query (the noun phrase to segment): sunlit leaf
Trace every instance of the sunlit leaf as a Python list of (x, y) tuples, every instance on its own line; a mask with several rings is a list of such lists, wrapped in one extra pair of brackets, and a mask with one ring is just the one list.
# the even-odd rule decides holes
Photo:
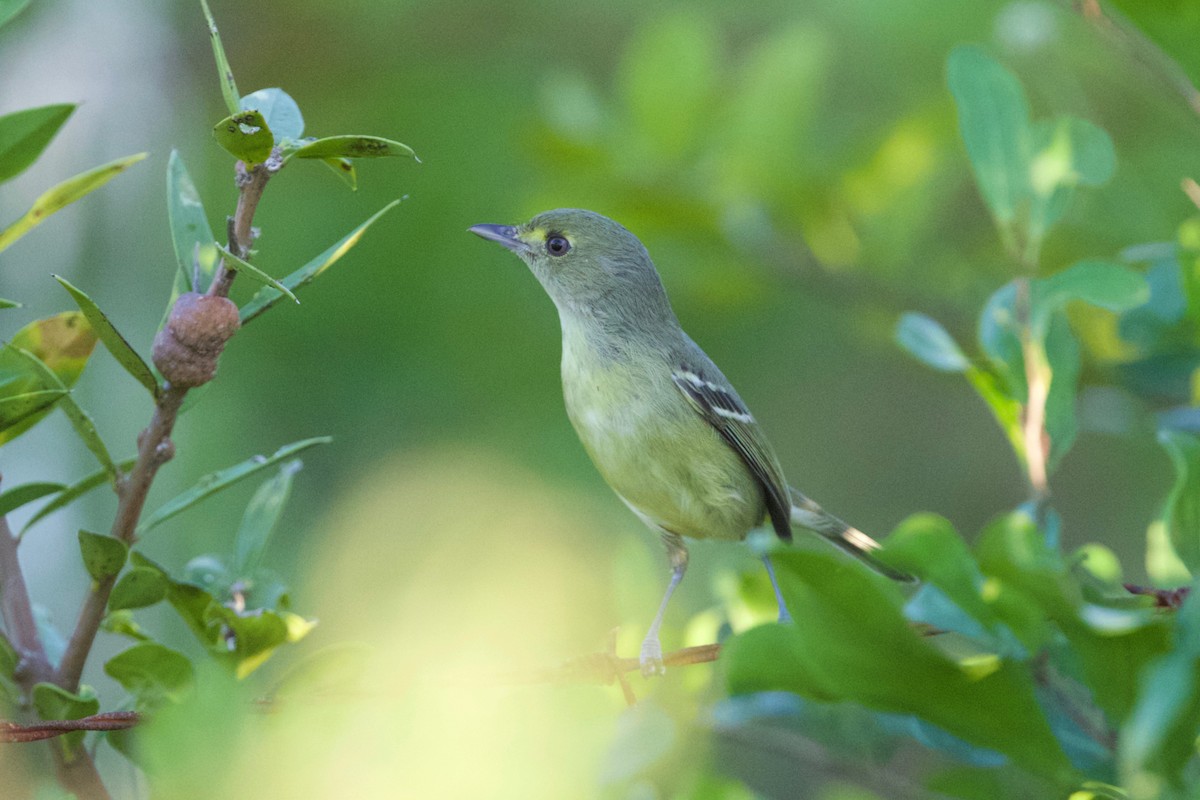
[[(294, 272), (283, 278), (280, 282), (293, 292), (310, 283), (336, 262), (352, 247), (359, 241), (364, 233), (374, 222), (401, 202), (400, 198), (385, 206), (331, 247)], [(240, 310), (240, 317), (243, 324), (263, 313), (275, 304), (284, 294), (273, 288), (263, 287)]]
[(4, 250), (54, 213), (100, 187), (132, 165), (144, 159), (148, 154), (141, 153), (113, 161), (72, 177), (48, 190), (39, 197), (25, 215), (0, 233), (0, 251)]
[(957, 46), (949, 56), (947, 71), (949, 86), (957, 106), (960, 130), (980, 191), (996, 219), (1003, 225), (1012, 223), (1020, 206), (1027, 198), (1029, 192), (1027, 169), (1030, 147), (1030, 114), (1024, 91), (1015, 76), (976, 46)]
[(80, 530), (78, 534), (79, 545), (85, 567), (94, 581), (99, 582), (117, 575), (124, 566), (128, 555), (128, 548), (125, 543), (115, 537)]
[(398, 156), (415, 158), (415, 154), (411, 148), (402, 143), (381, 137), (361, 135), (340, 135), (317, 139), (303, 145), (293, 152), (291, 156), (304, 159), (323, 159), (346, 158), (350, 159)]
[(239, 102), (239, 94), (234, 77), (226, 56), (220, 37), (219, 32), (206, 0), (201, 0), (202, 9), (208, 25), (213, 53), (218, 70), (222, 93), (226, 106), (231, 114), (236, 114), (240, 111)]
[(259, 269), (249, 262), (235, 255), (231, 251), (217, 244), (217, 248), (224, 258), (228, 267), (246, 275), (246, 277), (261, 285), (269, 286), (280, 292), (295, 302), (300, 303), (289, 288), (276, 279)]
[[(55, 104), (11, 113), (0, 117), (0, 183), (5, 182), (26, 169), (36, 160), (76, 107), (72, 104)], [(5, 11), (0, 7), (0, 25)]]
[(255, 110), (261, 113), (272, 133), (276, 144), (285, 139), (298, 139), (303, 136), (304, 122), (299, 107), (291, 96), (279, 88), (259, 89), (241, 98), (239, 107), (243, 111)]
[(112, 324), (94, 301), (85, 293), (60, 276), (54, 275), (55, 279), (71, 294), (90, 324), (106, 347), (122, 367), (148, 390), (153, 398), (159, 395), (159, 386), (149, 366)]
[(276, 525), (289, 496), (295, 474), (301, 469), (302, 464), (298, 459), (282, 464), (277, 475), (263, 483), (251, 499), (244, 514), (234, 542), (234, 570), (240, 576), (249, 575), (258, 567), (270, 536)]
[[(48, 515), (66, 506), (83, 495), (109, 482), (109, 474), (107, 470), (102, 469), (87, 476), (74, 484), (70, 485), (37, 511), (24, 526), (21, 532), (21, 536), (36, 523)], [(129, 459), (117, 464), (118, 469), (125, 472), (134, 465), (137, 459)]]
[(270, 157), (274, 142), (274, 136), (262, 114), (257, 111), (239, 111), (216, 124), (213, 129), (213, 136), (222, 147), (237, 158), (247, 164), (256, 164), (264, 162)]
[(163, 600), (167, 595), (168, 585), (159, 572), (153, 569), (142, 567), (133, 567), (124, 573), (114, 586), (109, 598), (108, 608), (113, 611), (151, 606)]
[(141, 642), (123, 651), (106, 662), (104, 666), (105, 672), (120, 684), (137, 699), (137, 707), (141, 710), (156, 707), (164, 702), (178, 702), (191, 687), (194, 679), (194, 671), (188, 658), (180, 653), (155, 642)]
[(331, 437), (314, 437), (282, 447), (269, 457), (255, 456), (233, 466), (205, 476), (192, 488), (186, 491), (159, 507), (154, 513), (143, 519), (137, 530), (139, 536), (204, 499), (255, 473), (287, 459), (312, 446), (332, 442)]
[(926, 315), (908, 312), (901, 316), (897, 324), (894, 335), (895, 339), (900, 346), (922, 362), (938, 370), (949, 372), (964, 372), (970, 365), (968, 360), (951, 336), (939, 323)]

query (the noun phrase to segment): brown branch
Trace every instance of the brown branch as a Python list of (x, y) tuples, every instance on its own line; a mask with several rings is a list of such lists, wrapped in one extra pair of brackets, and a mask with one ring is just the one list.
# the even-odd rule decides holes
[(23, 743), (44, 740), (77, 731), (112, 731), (132, 728), (141, 721), (141, 714), (127, 710), (126, 712), (107, 712), (72, 720), (50, 720), (27, 724), (4, 721), (0, 721), (0, 743)]
[(14, 678), (27, 695), (37, 683), (50, 680), (53, 675), (53, 669), (45, 653), (32, 611), (32, 606), (18, 557), (17, 542), (5, 517), (0, 517), (0, 609), (13, 646), (17, 652), (19, 659)]
[(1190, 593), (1190, 586), (1185, 586), (1172, 589), (1162, 589), (1137, 585), (1125, 582), (1124, 587), (1130, 594), (1153, 597), (1156, 608), (1175, 610), (1179, 609)]

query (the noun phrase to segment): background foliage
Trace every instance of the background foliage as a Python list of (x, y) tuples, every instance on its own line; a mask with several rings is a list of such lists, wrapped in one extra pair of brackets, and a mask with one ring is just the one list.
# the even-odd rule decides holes
[[(243, 87), (280, 85), (300, 102), (309, 131), (392, 131), (422, 155), (422, 165), (361, 165), (355, 194), (322, 169), (289, 170), (259, 211), (261, 268), (284, 275), (402, 193), (410, 198), (375, 225), (345, 265), (231, 343), (215, 385), (175, 434), (181, 458), (161, 473), (151, 508), (247, 452), (273, 452), (279, 443), (329, 433), (335, 444), (309, 454), (265, 559), (322, 622), (289, 659), (323, 651), (324, 675), (288, 678), (286, 658), (239, 685), (217, 672), (197, 675), (194, 699), (157, 717), (142, 757), (159, 796), (388, 796), (399, 770), (414, 796), (788, 797), (801, 785), (811, 797), (1044, 796), (1134, 777), (1133, 796), (1155, 797), (1186, 762), (1195, 730), (1169, 736), (1183, 752), (1162, 747), (1163, 712), (1195, 706), (1194, 609), (1175, 618), (1113, 602), (1119, 582), (1185, 584), (1197, 553), (1176, 536), (1182, 567), (1160, 543), (1194, 521), (1195, 447), (1180, 429), (1196, 428), (1195, 208), (1178, 186), (1195, 168), (1200, 121), (1168, 72), (1063, 2), (762, 3), (735, 11), (725, 5), (406, 3), (353, 0), (333, 18), (325, 3), (211, 3)], [(797, 629), (760, 628), (736, 639), (720, 665), (691, 667), (635, 689), (647, 702), (624, 714), (615, 688), (503, 686), (504, 678), (600, 648), (615, 624), (621, 652), (633, 652), (657, 600), (664, 568), (644, 532), (594, 475), (560, 407), (556, 316), (529, 274), (463, 233), (475, 222), (514, 222), (557, 205), (593, 208), (621, 220), (650, 246), (684, 325), (734, 380), (767, 429), (793, 482), (868, 532), (893, 535), (896, 557), (934, 583), (917, 615), (962, 635), (961, 650), (936, 652), (909, 635), (901, 596), (813, 551), (784, 558)], [(234, 199), (227, 157), (208, 133), (225, 116), (202, 20), (192, 2), (44, 0), (0, 30), (0, 73), (31, 76), (0, 85), (0, 111), (84, 100), (40, 163), (3, 187), (0, 222), (18, 218), (47, 185), (131, 152), (149, 151), (147, 161), (0, 254), (0, 295), (27, 303), (5, 311), (6, 332), (64, 308), (51, 272), (90, 290), (138, 348), (147, 352), (176, 272), (162, 186), (177, 146), (213, 216)], [(1003, 328), (978, 326), (981, 310), (1004, 308), (1003, 286), (1029, 275), (1049, 298), (1067, 266), (1102, 262), (1146, 276), (1075, 304), (1046, 303), (1044, 351), (1080, 373), (1079, 397), (1048, 405), (1054, 517), (1003, 516), (1030, 496), (1009, 424), (1026, 375)], [(699, 546), (663, 644), (705, 643), (771, 618), (769, 589), (742, 548)], [(1010, 100), (1014, 150), (1000, 159), (1027, 171), (1061, 131), (1088, 163), (1014, 188), (979, 173), (980, 151), (967, 131), (951, 53), (992, 58), (1008, 79), (980, 67)], [(98, 492), (35, 528), (21, 553), (48, 618), (68, 628), (80, 600), (61, 586), (86, 586), (74, 531), (113, 509)], [(144, 549), (154, 562), (177, 572), (197, 552), (230, 552), (252, 486), (166, 521)], [(3, 450), (5, 482), (72, 481), (94, 469), (61, 414)], [(151, 408), (112, 359), (93, 358), (74, 393), (108, 440), (132, 442)], [(1123, 736), (1120, 752), (1099, 750), (1085, 720), (1040, 718), (1037, 652), (1067, 653), (1067, 684), (1103, 709)], [(1197, 16), (1165, 3), (1120, 6), (1198, 81)], [(865, 652), (898, 653), (895, 669), (830, 684)], [(100, 766), (135, 789), (142, 779), (102, 744)], [(0, 750), (1, 774), (23, 788), (25, 764), (12, 748)], [(903, 313), (902, 341), (960, 379), (924, 370), (893, 341)], [(1072, 571), (1070, 553), (1094, 541), (1092, 582)], [(1148, 708), (1140, 688), (1166, 682), (1179, 692)], [(280, 714), (259, 715), (252, 700), (278, 687)], [(115, 704), (122, 688), (99, 672), (87, 679)], [(169, 637), (167, 613), (150, 610), (141, 623)], [(1115, 163), (1107, 165), (1094, 128), (1110, 136)], [(1112, 284), (1094, 273), (1074, 288)], [(38, 68), (49, 51), (61, 68)]]

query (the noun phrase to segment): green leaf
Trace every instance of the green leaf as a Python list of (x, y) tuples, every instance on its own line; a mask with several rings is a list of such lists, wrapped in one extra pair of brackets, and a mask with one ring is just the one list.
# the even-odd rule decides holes
[(900, 317), (894, 335), (896, 342), (904, 349), (920, 361), (940, 371), (953, 372), (965, 372), (971, 364), (951, 336), (938, 322), (925, 315), (911, 312), (907, 312)]
[(271, 534), (277, 523), (289, 496), (295, 474), (303, 467), (299, 459), (282, 464), (277, 475), (265, 482), (256, 492), (248, 504), (234, 542), (234, 572), (240, 576), (248, 576), (257, 569)]
[(984, 400), (997, 423), (1003, 431), (1019, 461), (1024, 464), (1026, 459), (1025, 446), (1021, 424), (1022, 404), (1009, 395), (999, 379), (989, 371), (972, 366), (966, 374), (968, 380), (979, 395)]
[(31, 0), (0, 0), (0, 26), (4, 25), (27, 6), (28, 6)]
[(132, 611), (125, 609), (115, 611), (110, 610), (102, 620), (101, 629), (106, 632), (127, 637), (139, 641), (150, 641), (151, 637), (147, 635), (133, 617)]
[(729, 639), (722, 655), (731, 694), (777, 690), (792, 691), (808, 698), (827, 701), (848, 700), (880, 711), (915, 715), (972, 744), (996, 750), (1035, 774), (1060, 779), (1070, 774), (1070, 764), (1055, 739), (1035, 699), (1033, 678), (1027, 666), (994, 656), (959, 663), (945, 655), (911, 628), (901, 611), (901, 594), (893, 585), (860, 569), (849, 569), (827, 553), (789, 552), (773, 556), (787, 603), (802, 625), (764, 625)]
[(960, 130), (980, 191), (995, 218), (1005, 227), (1016, 219), (1018, 208), (1027, 198), (1029, 189), (1027, 168), (1030, 148), (1030, 113), (1023, 89), (1015, 76), (976, 46), (958, 46), (950, 54), (947, 68), (948, 82), (957, 106)]
[(150, 392), (151, 396), (157, 398), (159, 394), (159, 386), (150, 368), (124, 337), (120, 334), (93, 300), (85, 293), (60, 276), (54, 275), (55, 279), (70, 293), (97, 334), (100, 340), (124, 369)]
[[(87, 476), (74, 484), (69, 486), (36, 512), (25, 525), (21, 532), (21, 536), (37, 522), (52, 513), (66, 506), (83, 495), (109, 482), (109, 474), (107, 470), (102, 469)], [(127, 471), (135, 464), (136, 459), (132, 458), (116, 464), (121, 471)]]
[(7, 715), (14, 714), (20, 706), (22, 693), (14, 678), (20, 659), (15, 649), (4, 634), (0, 631), (0, 713)]
[(254, 456), (236, 465), (205, 476), (192, 488), (170, 500), (141, 522), (137, 529), (139, 536), (202, 500), (259, 471), (285, 460), (298, 453), (312, 446), (332, 442), (331, 437), (315, 437), (290, 444), (280, 448), (270, 457)]
[(0, 298), (0, 309), (15, 308), (20, 308), (24, 305), (18, 302)]
[(1159, 431), (1158, 440), (1169, 454), (1176, 478), (1161, 511), (1161, 518), (1166, 527), (1171, 547), (1193, 575), (1200, 571), (1200, 438), (1181, 431), (1166, 429)]
[(138, 709), (154, 708), (165, 702), (179, 702), (192, 686), (195, 677), (191, 662), (182, 654), (155, 642), (144, 642), (134, 645), (105, 662), (104, 671), (137, 698)]
[[(293, 292), (309, 284), (335, 263), (352, 247), (357, 243), (368, 228), (383, 215), (400, 203), (402, 199), (397, 199), (385, 206), (335, 244), (300, 268), (282, 279), (281, 283)], [(275, 289), (266, 287), (259, 290), (240, 310), (240, 317), (243, 324), (258, 316), (273, 306), (284, 294)]]
[[(82, 687), (77, 695), (54, 685), (42, 682), (35, 685), (32, 692), (33, 705), (40, 719), (48, 720), (63, 720), (78, 719), (96, 714), (99, 710), (99, 701), (90, 687)], [(85, 731), (77, 731), (58, 737), (55, 741), (62, 747), (64, 752), (71, 753), (80, 745), (84, 736)]]
[(222, 94), (227, 107), (231, 114), (236, 115), (239, 111), (239, 94), (235, 80), (221, 42), (219, 32), (206, 0), (201, 0), (202, 9), (208, 25), (212, 47), (221, 85)]
[(8, 441), (14, 439), (42, 418), (54, 404), (67, 395), (66, 390), (41, 390), (0, 397), (0, 441)]
[(322, 160), (341, 180), (347, 184), (352, 191), (356, 191), (357, 187), (357, 183), (356, 168), (351, 160), (344, 158), (331, 158)]
[[(54, 136), (75, 109), (74, 104), (55, 104), (11, 113), (0, 117), (0, 183), (5, 182), (23, 171), (31, 165), (48, 145)], [(1, 17), (4, 9), (0, 9)]]
[(273, 134), (275, 144), (280, 144), (283, 139), (298, 139), (303, 136), (304, 122), (299, 108), (293, 98), (278, 87), (258, 90), (241, 98), (239, 106), (242, 111), (259, 111)]
[(298, 304), (298, 300), (289, 288), (276, 279), (231, 252), (218, 244), (217, 249), (227, 261), (227, 265), (261, 285), (265, 285), (271, 287), (285, 295)]
[[(0, 402), (0, 418), (0, 444), (10, 441), (29, 429), (49, 413), (49, 405), (66, 398), (66, 390), (76, 382), (93, 350), (98, 337), (80, 312), (65, 312), (27, 324), (15, 334), (10, 342), (0, 350)], [(42, 391), (59, 395), (41, 395)], [(22, 400), (21, 395), (31, 395)]]
[(648, 148), (652, 156), (662, 158), (677, 158), (688, 151), (713, 120), (707, 115), (712, 111), (716, 94), (720, 89), (719, 79), (723, 60), (719, 44), (719, 30), (708, 15), (696, 9), (680, 9), (640, 27), (627, 47), (617, 74), (618, 83), (631, 128), (636, 132), (640, 144)]
[(256, 164), (264, 162), (270, 157), (274, 143), (274, 136), (261, 113), (257, 111), (239, 111), (216, 124), (213, 129), (213, 136), (222, 147), (237, 158), (247, 164)]
[(39, 197), (25, 215), (0, 233), (0, 251), (4, 250), (54, 213), (100, 187), (134, 164), (144, 159), (148, 154), (140, 153), (113, 161), (72, 177), (48, 190)]
[(94, 581), (99, 582), (119, 574), (127, 559), (129, 549), (124, 542), (111, 536), (103, 535), (80, 529), (78, 536), (81, 553), (85, 567)]
[(13, 511), (29, 503), (48, 495), (59, 492), (67, 488), (64, 484), (48, 482), (32, 482), (17, 486), (0, 494), (0, 516), (6, 516)]
[(156, 604), (167, 597), (168, 585), (159, 572), (153, 569), (142, 567), (134, 567), (121, 576), (111, 592), (107, 608), (113, 611), (146, 607)]
[(1032, 283), (1031, 312), (1031, 325), (1038, 338), (1045, 337), (1052, 314), (1072, 301), (1081, 301), (1097, 307), (1116, 312), (1128, 311), (1149, 301), (1150, 293), (1146, 280), (1139, 272), (1120, 264), (1085, 259), (1060, 272)]
[(322, 159), (345, 158), (351, 159), (399, 156), (416, 158), (414, 151), (406, 145), (396, 141), (374, 136), (358, 135), (340, 135), (317, 139), (303, 145), (292, 153), (293, 157), (304, 159)]
[[(207, 218), (202, 201), (178, 151), (172, 150), (168, 163), (167, 178), (167, 200), (169, 221), (178, 268), (171, 295), (164, 314), (163, 323), (179, 295), (191, 291), (204, 292), (215, 273), (217, 257), (213, 233)], [(193, 286), (193, 275), (198, 279)]]
[(89, 414), (79, 406), (55, 372), (34, 355), (23, 349), (17, 349), (16, 352), (27, 361), (32, 368), (41, 378), (43, 384), (63, 390), (64, 394), (59, 403), (59, 407), (64, 411), (76, 432), (89, 450), (108, 473), (114, 487), (119, 477), (117, 468), (100, 436), (93, 420)]
[(1139, 681), (1137, 700), (1121, 729), (1118, 758), (1122, 780), (1128, 785), (1152, 786), (1166, 783), (1180, 786), (1184, 784), (1182, 773), (1189, 761), (1194, 759), (1196, 738), (1200, 730), (1200, 685), (1197, 680), (1197, 664), (1200, 658), (1200, 593), (1193, 585), (1193, 591), (1175, 616), (1175, 648), (1144, 670)]
[(1051, 122), (1043, 121), (1033, 126), (1029, 176), (1031, 203), (1028, 222), (1030, 238), (1038, 242), (1049, 227), (1059, 220), (1065, 211), (1077, 185), (1096, 186), (1108, 181), (1115, 169), (1115, 151), (1107, 133), (1087, 121), (1071, 117), (1062, 117)]

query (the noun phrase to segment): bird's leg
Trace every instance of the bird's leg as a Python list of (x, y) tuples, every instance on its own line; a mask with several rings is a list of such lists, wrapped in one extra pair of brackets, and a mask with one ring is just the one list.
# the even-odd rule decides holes
[(774, 571), (773, 566), (768, 555), (763, 555), (762, 560), (765, 566), (777, 599), (778, 609), (778, 622), (783, 623), (790, 623), (792, 619), (783, 596)]
[(662, 536), (667, 552), (672, 571), (671, 578), (657, 613), (642, 644), (640, 655), (640, 665), (642, 674), (647, 677), (664, 674), (665, 670), (663, 663), (661, 645), (659, 641), (659, 632), (670, 598), (685, 574), (688, 562), (688, 552), (681, 537), (665, 531)]

